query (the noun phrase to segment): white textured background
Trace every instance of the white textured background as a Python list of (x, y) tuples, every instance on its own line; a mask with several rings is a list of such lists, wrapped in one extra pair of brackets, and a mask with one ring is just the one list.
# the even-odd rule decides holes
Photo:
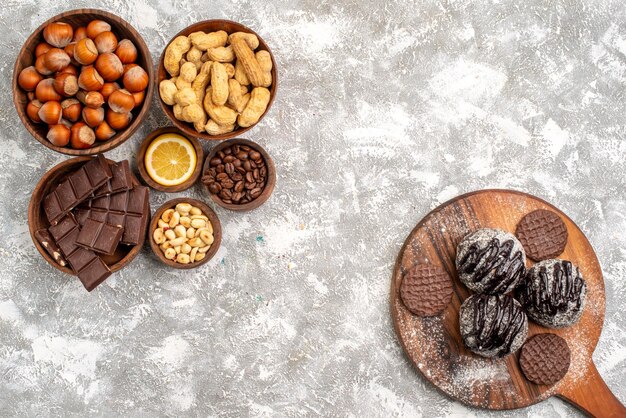
[[(0, 370), (0, 415), (44, 416), (49, 415), (256, 415), (425, 416), (484, 415), (450, 400), (422, 379), (406, 360), (391, 326), (388, 298), (392, 266), (403, 241), (415, 224), (432, 208), (457, 194), (486, 187), (512, 188), (530, 192), (559, 206), (579, 224), (594, 245), (605, 273), (607, 308), (604, 330), (594, 358), (610, 387), (626, 403), (626, 235), (626, 7), (622, 0), (600, 2), (569, 0), (433, 1), (361, 2), (352, 0), (222, 1), (60, 1), (8, 0), (0, 12), (0, 126)], [(10, 96), (11, 67), (24, 40), (43, 20), (68, 9), (93, 6), (108, 9), (129, 21), (144, 36), (156, 62), (166, 42), (183, 27), (200, 20), (219, 17), (239, 21), (260, 33), (272, 48), (279, 66), (280, 90), (271, 113), (246, 136), (264, 145), (276, 161), (279, 182), (270, 202), (248, 215), (218, 210), (225, 233), (222, 249), (211, 263), (189, 273), (165, 269), (146, 248), (133, 263), (88, 295), (77, 280), (59, 273), (38, 256), (27, 231), (27, 206), (33, 187), (45, 171), (67, 157), (49, 151), (32, 139), (17, 118)], [(129, 142), (107, 154), (108, 158), (132, 160), (143, 135), (168, 122), (155, 101), (144, 127)], [(577, 412), (554, 398), (531, 408), (492, 416), (570, 416)], [(151, 198), (153, 208), (174, 196), (154, 192)], [(207, 199), (199, 186), (184, 195)]]

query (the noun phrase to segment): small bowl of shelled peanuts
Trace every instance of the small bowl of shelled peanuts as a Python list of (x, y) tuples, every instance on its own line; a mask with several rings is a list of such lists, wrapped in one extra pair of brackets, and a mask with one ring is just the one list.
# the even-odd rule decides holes
[(277, 89), (277, 74), (275, 60), (267, 44), (252, 30), (238, 23), (226, 20), (208, 20), (191, 25), (180, 32), (169, 42), (160, 59), (157, 76), (160, 103), (164, 111), (177, 128), (189, 135), (208, 140), (221, 140), (235, 137), (247, 131), (262, 119), (272, 105)]
[(221, 241), (222, 234), (220, 222), (215, 212), (208, 206), (199, 200), (188, 198), (178, 198), (165, 202), (153, 215), (150, 226), (150, 246), (157, 257), (164, 263), (171, 267), (181, 269), (189, 269), (197, 267), (209, 261), (218, 251)]

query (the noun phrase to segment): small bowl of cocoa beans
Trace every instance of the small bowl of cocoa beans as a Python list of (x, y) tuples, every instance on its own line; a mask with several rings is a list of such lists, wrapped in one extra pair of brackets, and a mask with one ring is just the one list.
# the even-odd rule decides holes
[(63, 13), (49, 19), (36, 29), (25, 42), (16, 60), (13, 75), (13, 98), (19, 117), (32, 136), (47, 147), (61, 153), (71, 155), (92, 155), (105, 152), (125, 142), (136, 130), (147, 116), (154, 88), (154, 72), (152, 59), (149, 50), (139, 33), (128, 23), (116, 15), (97, 9), (80, 9)]
[(201, 180), (213, 201), (220, 206), (233, 211), (249, 211), (257, 208), (269, 199), (274, 189), (276, 181), (276, 172), (274, 162), (266, 151), (260, 145), (247, 139), (235, 138), (221, 143), (213, 148), (205, 159)]

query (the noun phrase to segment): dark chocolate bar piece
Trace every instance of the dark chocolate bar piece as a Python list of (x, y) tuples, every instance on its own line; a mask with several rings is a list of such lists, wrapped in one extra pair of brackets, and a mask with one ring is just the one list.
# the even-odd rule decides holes
[(97, 198), (91, 199), (86, 204), (91, 208), (107, 210), (117, 212), (124, 212), (138, 214), (142, 214), (144, 210), (144, 204), (148, 197), (148, 191), (147, 187), (141, 186), (137, 186), (131, 190)]
[(81, 247), (77, 247), (77, 250), (68, 257), (68, 261), (75, 271), (79, 271), (77, 274), (84, 287), (90, 292), (110, 276), (111, 272), (109, 268), (95, 252), (85, 249)]
[(110, 255), (114, 253), (122, 237), (123, 226), (119, 225), (112, 225), (102, 221), (95, 220), (90, 218), (86, 220), (84, 225), (81, 228), (80, 232), (76, 241), (78, 245), (96, 252)]
[(56, 242), (71, 267), (87, 290), (91, 291), (112, 274), (108, 267), (96, 253), (77, 245), (76, 241), (81, 231), (79, 226), (72, 214), (69, 214), (60, 219), (57, 224), (48, 228), (49, 233)]
[(124, 160), (120, 162), (110, 164), (112, 176), (106, 183), (95, 191), (93, 195), (95, 197), (103, 196), (112, 194), (132, 189), (133, 185), (131, 171), (128, 160)]
[(67, 263), (61, 252), (61, 250), (58, 246), (55, 241), (52, 237), (47, 229), (40, 229), (35, 232), (35, 237), (42, 246), (46, 251), (59, 265), (64, 267)]
[(111, 169), (105, 158), (100, 153), (97, 157), (89, 161), (76, 171), (71, 174), (44, 198), (43, 205), (47, 218), (51, 225), (55, 225), (58, 222), (74, 208), (86, 199), (112, 177)]
[(131, 190), (92, 199), (87, 201), (74, 211), (79, 225), (83, 226), (88, 218), (114, 225), (122, 225), (124, 229), (121, 241), (122, 244), (131, 245), (138, 245), (146, 230), (149, 217), (149, 192), (147, 187), (141, 186), (136, 186)]

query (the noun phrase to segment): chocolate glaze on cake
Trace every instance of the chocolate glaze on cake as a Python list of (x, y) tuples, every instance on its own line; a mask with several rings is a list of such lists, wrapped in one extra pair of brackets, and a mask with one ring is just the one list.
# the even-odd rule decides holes
[(569, 261), (557, 259), (541, 261), (529, 269), (526, 277), (517, 291), (518, 298), (527, 311), (529, 317), (541, 325), (552, 328), (561, 328), (569, 326), (577, 322), (582, 314), (584, 308), (586, 292), (586, 284), (579, 269)]
[(460, 309), (460, 330), (465, 346), (473, 352), (485, 357), (504, 357), (518, 350), (526, 339), (528, 328), (527, 318), (520, 304), (510, 296), (499, 295), (474, 294), (464, 301)]
[(526, 272), (525, 263), (525, 253), (521, 244), (514, 235), (501, 230), (484, 228), (476, 231), (466, 236), (457, 247), (456, 266), (460, 280), (470, 289), (480, 293), (503, 294), (512, 291), (523, 278)]

